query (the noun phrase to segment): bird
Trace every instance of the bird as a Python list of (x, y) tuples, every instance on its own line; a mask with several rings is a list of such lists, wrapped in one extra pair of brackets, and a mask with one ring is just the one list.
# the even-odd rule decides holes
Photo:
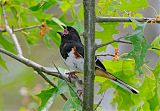
[[(69, 69), (71, 75), (75, 73), (83, 72), (84, 70), (84, 46), (81, 41), (80, 36), (77, 30), (71, 26), (66, 26), (62, 25), (62, 26), (64, 30), (61, 32), (56, 32), (60, 35), (61, 39), (60, 48), (60, 53), (64, 60), (64, 61)], [(133, 94), (138, 94), (139, 92), (139, 91), (125, 82), (113, 75), (112, 73), (108, 72), (102, 62), (96, 57), (95, 58), (95, 74), (96, 76), (100, 76), (108, 79), (122, 88), (127, 91)]]

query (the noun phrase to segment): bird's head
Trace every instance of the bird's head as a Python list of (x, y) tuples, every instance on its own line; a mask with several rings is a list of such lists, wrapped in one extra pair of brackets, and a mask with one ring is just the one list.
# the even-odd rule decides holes
[(61, 37), (62, 41), (63, 39), (68, 40), (79, 41), (80, 39), (80, 37), (76, 29), (70, 26), (63, 26), (62, 24), (63, 30), (64, 28), (63, 32), (57, 32)]

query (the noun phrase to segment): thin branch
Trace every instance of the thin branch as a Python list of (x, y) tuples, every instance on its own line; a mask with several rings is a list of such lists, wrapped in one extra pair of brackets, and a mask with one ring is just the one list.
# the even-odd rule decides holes
[(13, 30), (14, 32), (18, 32), (19, 31), (31, 29), (36, 28), (40, 28), (41, 25), (33, 25), (35, 26), (31, 26), (19, 28)]
[(131, 42), (120, 40), (125, 37), (121, 37), (119, 38), (106, 43), (98, 45), (94, 48), (97, 50), (99, 48), (106, 46), (115, 42), (124, 43), (129, 44), (133, 44)]
[(99, 54), (95, 56), (112, 56), (113, 57), (115, 55), (111, 54)]
[(133, 44), (130, 42), (121, 40), (117, 40), (116, 42), (129, 44)]
[(13, 33), (12, 28), (9, 27), (6, 15), (4, 8), (4, 4), (2, 2), (1, 4), (3, 16), (5, 23), (5, 27), (7, 32), (9, 33), (13, 40), (15, 44), (17, 52), (19, 56), (23, 56), (21, 55), (23, 54), (21, 48), (17, 39), (16, 35)]
[[(42, 72), (38, 70), (36, 70), (39, 75), (51, 85), (51, 86), (56, 87), (57, 87), (54, 83), (49, 80), (43, 73), (44, 72)], [(68, 100), (66, 96), (64, 94), (60, 94), (62, 98), (66, 101)]]
[(157, 50), (159, 50), (160, 52), (160, 48), (152, 47), (152, 49)]
[[(96, 22), (132, 22), (130, 19), (130, 17), (96, 17)], [(152, 23), (152, 21), (155, 21), (155, 23), (160, 23), (160, 20), (156, 18), (143, 18), (133, 17), (133, 19), (139, 22), (145, 22)]]
[(62, 79), (63, 79), (58, 73), (57, 71), (54, 71), (54, 69), (45, 67), (40, 65), (40, 64), (37, 63), (26, 58), (17, 56), (18, 55), (15, 55), (12, 53), (4, 49), (0, 48), (0, 52), (7, 55), (12, 58), (15, 59), (20, 62), (26, 65), (27, 66), (32, 67), (34, 69), (38, 70), (47, 74), (48, 75), (54, 76), (59, 78)]
[[(29, 26), (15, 29), (13, 29), (13, 32), (18, 32), (19, 31), (32, 29), (36, 28), (40, 28), (41, 25), (35, 25), (33, 26)], [(6, 32), (6, 29), (4, 28), (0, 28), (0, 32)]]
[(102, 102), (102, 101), (104, 98), (105, 92), (102, 96), (102, 97), (95, 108), (94, 111), (96, 111), (98, 107), (99, 107)]

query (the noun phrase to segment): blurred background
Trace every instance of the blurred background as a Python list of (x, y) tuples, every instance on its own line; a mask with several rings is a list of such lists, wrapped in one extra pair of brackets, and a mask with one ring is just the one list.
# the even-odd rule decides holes
[[(35, 95), (37, 95), (41, 90), (46, 88), (47, 87), (47, 83), (30, 68), (29, 68), (22, 64), (5, 55), (1, 56), (6, 60), (8, 69), (8, 71), (7, 71), (2, 68), (0, 68), (0, 111), (35, 111), (32, 109), (38, 107), (38, 97), (37, 99)], [(19, 34), (18, 35), (18, 39), (25, 55), (28, 58), (44, 66), (51, 67), (53, 67), (53, 63), (52, 60), (57, 66), (66, 67), (63, 63), (61, 56), (60, 58), (59, 48), (52, 42), (51, 41), (52, 46), (49, 48), (46, 46), (42, 39), (38, 41), (35, 45), (28, 46), (25, 42), (24, 38)], [(149, 6), (143, 10), (139, 10), (140, 13), (143, 13), (144, 17), (155, 17), (155, 11), (160, 14), (160, 1), (158, 0), (148, 0), (149, 4)], [(160, 34), (160, 25), (158, 24), (148, 24), (145, 30), (145, 35), (148, 39), (150, 43), (154, 38)], [(113, 90), (109, 89), (106, 93), (102, 102), (102, 106), (109, 111), (114, 111), (116, 110), (116, 106), (114, 106), (110, 105), (111, 98), (113, 94)], [(146, 60), (150, 62), (146, 63), (151, 67), (154, 67), (156, 62), (158, 59), (158, 55), (157, 55), (150, 51), (149, 50), (147, 55)], [(63, 108), (62, 107), (61, 105), (65, 102), (59, 97), (58, 96), (51, 108), (50, 111), (59, 111)], [(115, 35), (115, 38), (127, 34), (129, 31), (130, 33), (132, 29), (133, 28), (129, 27), (126, 29), (122, 29), (123, 25), (121, 24), (117, 27), (119, 30), (119, 35)], [(130, 45), (124, 44), (119, 44), (119, 50), (120, 54), (126, 52), (131, 49)], [(55, 6), (54, 7), (47, 11), (46, 13), (53, 13), (55, 17), (58, 16), (59, 9)], [(107, 53), (112, 53), (114, 52), (113, 47), (109, 45), (106, 50)], [(95, 93), (99, 89), (98, 86), (95, 86)], [(96, 97), (95, 101), (99, 101), (100, 97)], [(112, 59), (109, 57), (103, 57), (106, 59)], [(76, 3), (80, 2), (82, 1), (76, 1), (78, 2)], [(78, 6), (74, 8), (78, 8)], [(70, 19), (69, 17), (68, 15), (68, 19)]]

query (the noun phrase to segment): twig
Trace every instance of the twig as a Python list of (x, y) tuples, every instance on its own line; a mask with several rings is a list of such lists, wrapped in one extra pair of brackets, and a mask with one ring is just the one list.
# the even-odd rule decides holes
[[(79, 96), (78, 96), (76, 92), (71, 85), (65, 77), (64, 79), (63, 77), (57, 66), (53, 63), (55, 68), (56, 68), (61, 77), (63, 78), (71, 90), (72, 90), (80, 101), (82, 104), (82, 101)], [(78, 78), (78, 77), (74, 79), (77, 79), (76, 81), (78, 81)]]
[[(130, 19), (130, 17), (96, 17), (96, 22), (132, 22)], [(157, 21), (154, 23), (160, 23), (160, 20), (156, 19), (158, 18), (141, 18), (133, 17), (133, 19), (139, 22), (146, 22), (150, 23), (152, 21)]]
[(159, 50), (160, 50), (160, 48), (152, 47), (152, 49)]
[[(123, 43), (128, 44), (133, 44), (131, 42), (120, 40), (121, 39), (125, 37), (121, 37), (119, 38), (106, 43), (102, 44), (96, 46), (95, 49), (96, 50), (99, 48), (106, 46), (115, 42)], [(98, 56), (113, 56), (109, 54), (105, 54), (103, 55), (95, 55)], [(153, 47), (150, 49), (159, 50), (160, 50), (160, 48)]]
[(96, 111), (99, 106), (101, 103), (104, 97), (105, 93), (104, 93), (102, 97), (95, 108), (94, 111)]
[(121, 39), (125, 37), (121, 37), (119, 38), (106, 43), (98, 45), (95, 47), (96, 50), (101, 47), (106, 46), (115, 42), (124, 43), (129, 44), (133, 44), (131, 42), (120, 40)]
[[(48, 82), (51, 86), (56, 87), (57, 87), (54, 83), (49, 80), (41, 71), (35, 69), (42, 78)], [(68, 100), (66, 96), (64, 94), (60, 94), (62, 98), (66, 101)]]
[(42, 25), (33, 25), (35, 26), (31, 26), (19, 28), (12, 30), (15, 32), (16, 32), (29, 29), (38, 28)]
[[(31, 29), (36, 28), (40, 28), (41, 25), (35, 25), (33, 26), (29, 26), (15, 29), (13, 29), (13, 32), (18, 32), (19, 31)], [(6, 29), (5, 28), (1, 29), (3, 28), (0, 28), (0, 32), (6, 32)]]
[(95, 55), (98, 56), (115, 56), (112, 54), (97, 54), (99, 55)]
[(4, 4), (2, 2), (1, 4), (3, 16), (5, 23), (5, 27), (7, 32), (9, 33), (13, 40), (15, 44), (17, 52), (19, 56), (23, 56), (21, 55), (23, 54), (20, 46), (16, 36), (13, 32), (11, 28), (9, 27), (6, 15), (4, 8)]

